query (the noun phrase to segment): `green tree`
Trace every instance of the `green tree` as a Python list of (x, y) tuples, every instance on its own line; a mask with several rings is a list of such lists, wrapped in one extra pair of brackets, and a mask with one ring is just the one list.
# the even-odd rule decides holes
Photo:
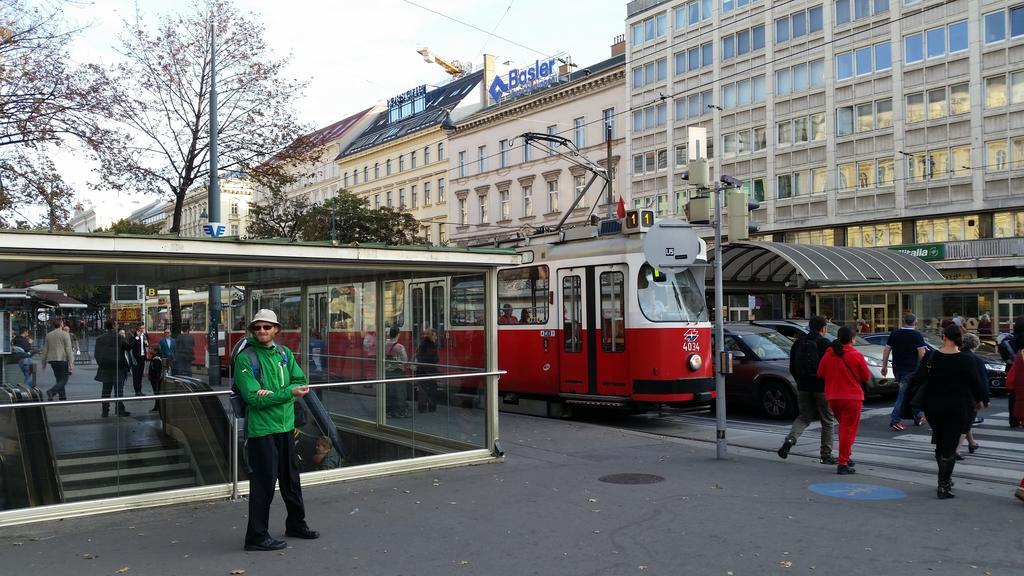
[(97, 229), (96, 232), (111, 232), (117, 234), (150, 235), (159, 233), (162, 227), (161, 223), (146, 224), (124, 218), (113, 223), (109, 227)]
[(246, 238), (268, 239), (273, 238), (285, 238), (291, 240), (297, 240), (302, 239), (302, 233), (309, 223), (314, 208), (305, 197), (297, 197), (293, 199), (289, 199), (279, 186), (271, 186), (268, 199), (264, 202), (249, 204), (248, 221), (245, 233)]

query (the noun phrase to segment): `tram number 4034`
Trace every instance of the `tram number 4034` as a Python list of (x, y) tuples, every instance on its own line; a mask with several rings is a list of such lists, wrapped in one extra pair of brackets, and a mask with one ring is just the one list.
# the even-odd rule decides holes
[(683, 334), (684, 340), (682, 344), (682, 350), (690, 352), (700, 352), (700, 347), (698, 339), (699, 337), (699, 332), (694, 329), (689, 329)]

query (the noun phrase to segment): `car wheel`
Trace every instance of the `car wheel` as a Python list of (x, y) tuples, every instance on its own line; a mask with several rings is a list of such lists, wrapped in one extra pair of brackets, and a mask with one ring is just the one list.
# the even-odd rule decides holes
[(797, 411), (797, 399), (789, 384), (776, 381), (771, 381), (762, 385), (759, 394), (759, 402), (762, 413), (766, 416), (773, 419), (792, 419)]

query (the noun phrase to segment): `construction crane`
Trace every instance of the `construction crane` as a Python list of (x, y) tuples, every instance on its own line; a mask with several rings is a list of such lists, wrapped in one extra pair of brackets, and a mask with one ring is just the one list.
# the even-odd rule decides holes
[(432, 52), (426, 46), (417, 51), (423, 58), (426, 63), (435, 63), (443, 68), (449, 74), (454, 78), (458, 78), (463, 76), (472, 70), (472, 65), (468, 63), (464, 63), (457, 60), (448, 61), (438, 56)]

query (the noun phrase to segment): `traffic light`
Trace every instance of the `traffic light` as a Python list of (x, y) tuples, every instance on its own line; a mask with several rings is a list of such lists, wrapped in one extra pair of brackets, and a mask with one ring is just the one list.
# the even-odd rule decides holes
[(732, 189), (728, 191), (728, 202), (729, 206), (728, 215), (728, 238), (730, 242), (748, 239), (751, 232), (755, 232), (760, 228), (755, 224), (751, 224), (749, 220), (749, 211), (759, 208), (759, 203), (749, 198), (746, 192), (739, 189)]

